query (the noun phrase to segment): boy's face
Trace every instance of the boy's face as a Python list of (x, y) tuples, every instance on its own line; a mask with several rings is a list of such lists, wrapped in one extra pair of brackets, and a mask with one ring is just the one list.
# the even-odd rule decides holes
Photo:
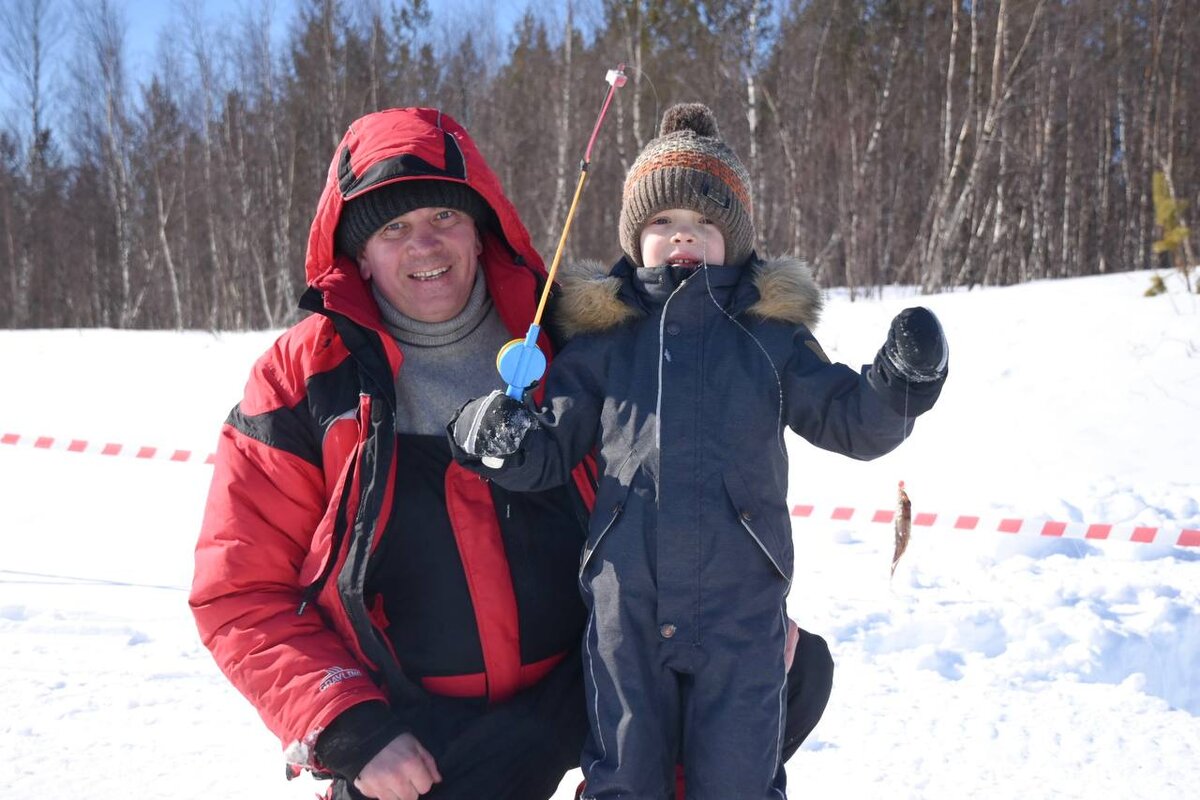
[(669, 209), (653, 214), (642, 230), (640, 236), (640, 244), (643, 266), (656, 267), (665, 265), (694, 268), (704, 264), (724, 264), (725, 248), (723, 235), (712, 220), (695, 211), (687, 209)]

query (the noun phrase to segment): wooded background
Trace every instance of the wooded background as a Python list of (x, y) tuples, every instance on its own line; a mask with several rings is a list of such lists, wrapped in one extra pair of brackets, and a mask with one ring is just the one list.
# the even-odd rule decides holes
[(152, 71), (135, 81), (127, 68), (125, 10), (110, 0), (4, 0), (0, 60), (14, 89), (0, 145), (0, 284), (10, 297), (0, 308), (2, 326), (239, 329), (283, 326), (297, 319), (307, 232), (333, 149), (351, 120), (374, 109), (415, 105), (438, 106), (466, 125), (499, 176), (548, 262), (578, 176), (580, 158), (606, 90), (605, 71), (625, 61), (630, 83), (618, 93), (593, 154), (592, 172), (569, 241), (568, 256), (615, 260), (622, 176), (672, 102), (705, 101), (753, 176), (759, 252), (806, 257), (822, 283), (863, 291), (899, 281), (935, 290), (1160, 266), (1152, 195), (1153, 175), (1186, 212), (1200, 207), (1200, 63), (1200, 0), (626, 0), (541, 3), (504, 31), (487, 1), (435, 24), (428, 0), (299, 0), (280, 43), (267, 3), (216, 30), (196, 0), (178, 3)]

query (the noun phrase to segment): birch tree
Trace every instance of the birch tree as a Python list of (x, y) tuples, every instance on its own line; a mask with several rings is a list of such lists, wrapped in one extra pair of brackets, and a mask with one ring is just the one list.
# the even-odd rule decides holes
[(76, 148), (94, 161), (105, 192), (105, 206), (92, 212), (106, 213), (107, 219), (97, 220), (107, 231), (112, 247), (110, 265), (101, 267), (93, 277), (99, 290), (104, 323), (121, 328), (132, 326), (138, 316), (144, 288), (142, 266), (133, 262), (132, 204), (134, 192), (131, 178), (130, 109), (125, 62), (126, 23), (117, 8), (108, 0), (79, 1), (75, 7), (77, 49), (74, 76), (77, 111)]
[(58, 189), (48, 179), (56, 158), (51, 132), (46, 126), (45, 109), (51, 88), (50, 66), (65, 33), (59, 7), (51, 0), (14, 0), (0, 12), (0, 67), (15, 87), (13, 93), (21, 111), (21, 130), (10, 141), (14, 157), (23, 152), (23, 168), (10, 174), (12, 189), (7, 205), (6, 248), (10, 270), (9, 288), (12, 305), (9, 314), (12, 326), (20, 327), (33, 321), (31, 304), (35, 277), (48, 266), (45, 248), (38, 248), (34, 220), (52, 210), (49, 201)]

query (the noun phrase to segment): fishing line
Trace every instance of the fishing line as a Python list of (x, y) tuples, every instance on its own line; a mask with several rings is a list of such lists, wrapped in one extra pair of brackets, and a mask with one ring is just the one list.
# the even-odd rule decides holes
[[(780, 372), (769, 352), (759, 339), (721, 305), (713, 292), (709, 277), (706, 253), (702, 259), (702, 268), (704, 272), (707, 292), (712, 303), (719, 311), (743, 333), (753, 341), (766, 359), (772, 371), (777, 386), (777, 445), (786, 459), (787, 455), (784, 437), (784, 423), (783, 418), (784, 396)], [(707, 249), (707, 240), (702, 248)], [(746, 268), (750, 268), (749, 263)]]
[[(654, 97), (654, 115), (650, 118), (656, 121), (652, 139), (656, 137), (658, 132), (657, 126), (662, 114), (660, 97), (656, 87), (648, 72), (642, 70), (637, 66), (623, 65), (620, 66), (624, 70), (632, 70), (645, 79), (649, 85)], [(633, 95), (633, 103), (639, 102), (639, 95), (636, 91)]]
[[(899, 561), (911, 540), (911, 501), (905, 488), (905, 480), (899, 479), (897, 487), (896, 515), (893, 522), (894, 539), (894, 547), (889, 582), (894, 578), (894, 574)], [(904, 412), (901, 422), (902, 436), (900, 447), (904, 447), (909, 431), (909, 395), (910, 383), (905, 379)]]
[[(782, 455), (787, 458), (786, 444), (784, 438), (784, 422), (783, 418), (784, 396), (780, 372), (769, 352), (762, 342), (725, 308), (721, 304), (715, 296), (712, 287), (708, 269), (709, 263), (707, 258), (708, 238), (705, 237), (702, 246), (702, 255), (700, 269), (704, 272), (706, 290), (710, 300), (723, 316), (736, 326), (741, 332), (751, 339), (767, 361), (771, 369), (777, 387), (777, 418), (776, 433), (777, 445)], [(747, 262), (746, 269), (750, 269), (751, 265)]]
[[(702, 245), (700, 270), (704, 273), (707, 294), (715, 307), (744, 334), (753, 341), (770, 366), (777, 387), (777, 420), (776, 431), (777, 446), (786, 459), (787, 455), (784, 433), (784, 396), (780, 372), (769, 352), (762, 342), (720, 304), (713, 291), (708, 271), (709, 263), (707, 257), (708, 241), (706, 237)], [(658, 388), (656, 410), (656, 418), (661, 420), (662, 377), (663, 363), (666, 352), (663, 342), (663, 333), (662, 329), (668, 305), (675, 292), (664, 302), (659, 334), (660, 352), (658, 371)], [(635, 65), (623, 67), (635, 71), (648, 82), (654, 95), (655, 113), (654, 119), (659, 119), (661, 104), (657, 89), (649, 74)], [(659, 437), (660, 426), (656, 423), (656, 445)], [(634, 92), (634, 102), (637, 102), (639, 95)]]

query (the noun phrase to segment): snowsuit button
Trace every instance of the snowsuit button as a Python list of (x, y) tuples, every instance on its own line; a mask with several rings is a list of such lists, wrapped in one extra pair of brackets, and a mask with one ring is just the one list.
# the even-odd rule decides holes
[(670, 623), (666, 623), (660, 626), (660, 633), (662, 637), (668, 639), (673, 637), (677, 630), (676, 626)]
[(680, 332), (681, 328), (679, 324), (675, 322), (667, 323), (666, 330), (669, 335), (676, 335)]

